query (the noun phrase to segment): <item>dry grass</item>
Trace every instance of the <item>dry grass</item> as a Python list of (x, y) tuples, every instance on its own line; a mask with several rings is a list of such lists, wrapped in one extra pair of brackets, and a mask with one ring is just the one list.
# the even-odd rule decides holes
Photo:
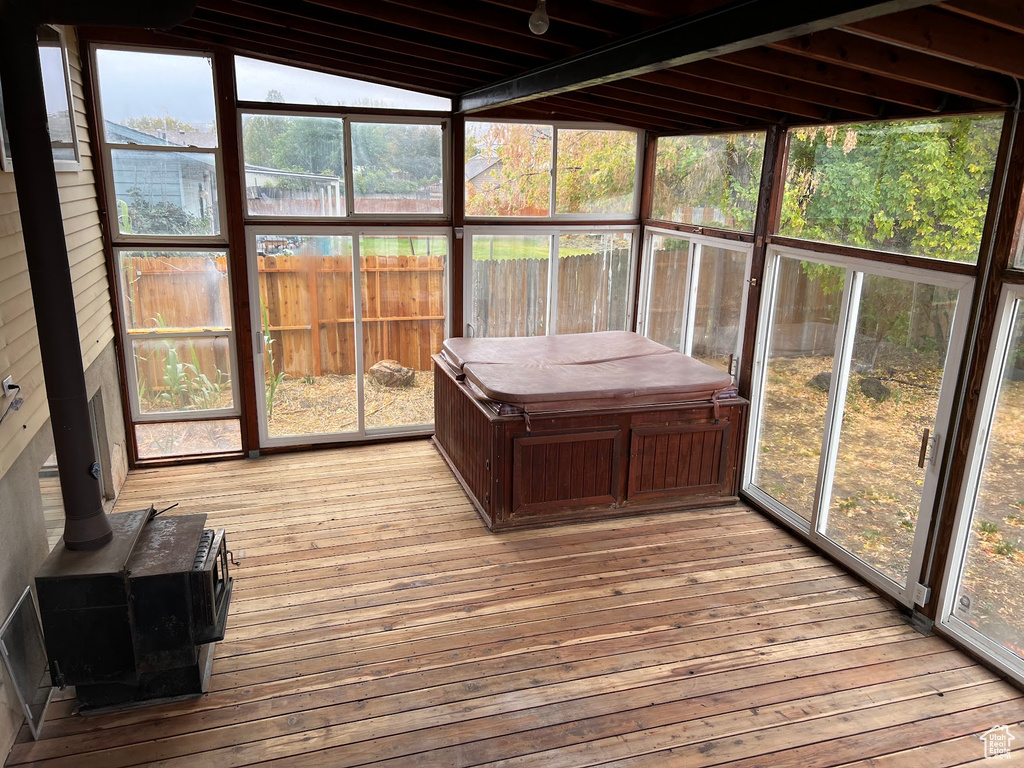
[[(826, 534), (833, 540), (885, 574), (904, 582), (913, 545), (925, 473), (917, 465), (922, 429), (933, 429), (941, 370), (907, 364), (873, 372), (892, 390), (892, 397), (881, 404), (860, 393), (858, 373), (851, 376)], [(1024, 655), (1024, 459), (1024, 382), (1010, 382), (1002, 392), (999, 415), (992, 437), (971, 538), (968, 563), (960, 595), (968, 597), (969, 608), (959, 615), (1017, 653)], [(821, 451), (827, 394), (807, 385), (813, 375), (830, 369), (831, 359), (816, 358), (774, 359), (769, 367), (766, 407), (756, 484), (807, 518), (810, 513)]]
[[(274, 399), (273, 415), (269, 425), (269, 435), (276, 436), (342, 433), (356, 431), (358, 426), (356, 376), (326, 375), (316, 378), (286, 379), (277, 389)], [(368, 429), (430, 424), (433, 420), (433, 378), (431, 372), (417, 371), (413, 385), (409, 387), (382, 387), (369, 379), (364, 379), (365, 425)]]

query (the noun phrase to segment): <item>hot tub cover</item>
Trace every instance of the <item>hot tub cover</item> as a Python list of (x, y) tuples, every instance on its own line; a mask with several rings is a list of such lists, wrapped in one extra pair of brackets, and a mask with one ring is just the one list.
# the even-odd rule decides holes
[(601, 332), (529, 337), (451, 338), (444, 341), (441, 354), (454, 369), (462, 371), (467, 364), (498, 364), (521, 365), (526, 364), (577, 365), (672, 353), (671, 349), (636, 333), (621, 331)]
[(463, 368), (467, 380), (480, 395), (489, 400), (513, 406), (528, 413), (561, 410), (708, 401), (735, 394), (731, 375), (685, 355), (670, 351), (662, 353), (584, 363), (466, 363)]

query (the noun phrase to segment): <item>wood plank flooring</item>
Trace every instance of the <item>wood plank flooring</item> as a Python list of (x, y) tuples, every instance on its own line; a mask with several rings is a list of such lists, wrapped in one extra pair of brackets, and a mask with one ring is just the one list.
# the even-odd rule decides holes
[(194, 701), (101, 717), (77, 717), (70, 697), (54, 702), (40, 742), (32, 742), (25, 729), (5, 764), (105, 768), (140, 765), (199, 766), (592, 766), (949, 766), (983, 760), (982, 731), (1024, 720), (1023, 694), (940, 639), (919, 635), (884, 600), (766, 519), (742, 506), (495, 534), (487, 532), (431, 445), (424, 441), (267, 457), (258, 460), (132, 472), (116, 510), (181, 502), (174, 513), (206, 512), (239, 559), (227, 638), (217, 646), (211, 693)]

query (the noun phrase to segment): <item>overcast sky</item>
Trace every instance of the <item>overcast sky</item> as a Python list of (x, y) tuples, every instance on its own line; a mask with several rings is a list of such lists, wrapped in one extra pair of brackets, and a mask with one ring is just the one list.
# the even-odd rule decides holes
[[(97, 54), (102, 107), (105, 119), (120, 122), (132, 117), (167, 115), (198, 126), (210, 125), (215, 122), (211, 62), (203, 56), (189, 56), (100, 49)], [(236, 56), (239, 97), (244, 100), (263, 101), (270, 90), (280, 91), (286, 102), (300, 104), (342, 104), (351, 106), (369, 103), (411, 109), (449, 109), (449, 100), (322, 73)]]

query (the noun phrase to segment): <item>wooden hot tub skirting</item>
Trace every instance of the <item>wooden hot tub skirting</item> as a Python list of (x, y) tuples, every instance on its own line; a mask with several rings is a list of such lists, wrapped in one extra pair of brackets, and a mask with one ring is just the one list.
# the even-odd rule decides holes
[[(482, 393), (471, 364), (460, 367), (451, 354), (435, 355), (435, 444), (489, 528), (496, 531), (510, 528), (737, 503), (741, 439), (746, 426), (747, 402), (730, 391), (688, 401), (665, 393), (656, 396), (624, 399), (571, 397), (556, 409), (537, 407), (513, 408)], [(527, 376), (537, 376), (537, 370), (525, 370)], [(662, 347), (668, 354), (685, 357)]]

